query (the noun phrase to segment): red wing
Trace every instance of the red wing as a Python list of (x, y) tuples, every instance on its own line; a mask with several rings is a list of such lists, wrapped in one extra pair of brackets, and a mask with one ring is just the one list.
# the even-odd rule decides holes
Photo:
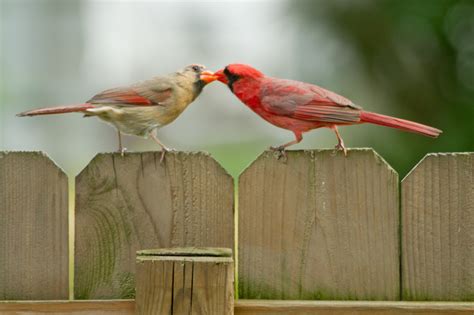
[(349, 107), (338, 107), (328, 106), (314, 105), (310, 104), (305, 106), (298, 107), (295, 111), (292, 117), (303, 120), (310, 121), (329, 123), (355, 123), (360, 121), (360, 111)]
[(272, 114), (286, 116), (302, 120), (329, 123), (354, 123), (360, 120), (359, 107), (355, 106), (351, 101), (334, 93), (313, 85), (296, 81), (276, 79), (272, 79), (272, 81), (262, 87), (261, 92), (262, 107), (268, 112)]
[(355, 105), (352, 101), (338, 94), (313, 84), (303, 83), (304, 86), (319, 96), (319, 100), (320, 100), (322, 104), (321, 105), (325, 104), (330, 106), (334, 105), (345, 106), (351, 107), (356, 109), (360, 109), (359, 107)]
[(133, 88), (116, 88), (107, 90), (96, 95), (87, 102), (89, 103), (112, 104), (127, 106), (127, 105), (134, 106), (156, 106), (167, 100), (171, 96), (172, 92), (171, 88), (166, 89), (157, 91), (149, 89), (150, 90), (136, 91), (139, 89)]

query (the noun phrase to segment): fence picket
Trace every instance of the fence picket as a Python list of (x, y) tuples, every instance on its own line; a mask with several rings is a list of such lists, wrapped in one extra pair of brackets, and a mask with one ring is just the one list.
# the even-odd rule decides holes
[(233, 248), (233, 180), (214, 159), (204, 153), (167, 153), (164, 163), (160, 163), (160, 152), (149, 152), (145, 153), (127, 153), (123, 157), (118, 154), (98, 154), (76, 179), (75, 297), (79, 299), (134, 298), (135, 257), (137, 250), (151, 248), (190, 246), (225, 247)]
[(474, 153), (460, 153), (440, 154), (429, 154), (402, 180), (402, 277), (403, 299), (408, 300), (425, 300), (474, 301)]
[(38, 152), (0, 152), (0, 300), (23, 300), (68, 299), (69, 290), (68, 253), (68, 184), (67, 177), (62, 170), (51, 161), (45, 154)]
[(286, 163), (276, 159), (271, 152), (265, 152), (242, 173), (239, 180), (239, 263), (239, 292), (241, 298), (270, 299), (365, 299), (399, 300), (399, 225), (398, 176), (372, 149), (349, 150), (348, 158), (331, 150), (289, 151)]

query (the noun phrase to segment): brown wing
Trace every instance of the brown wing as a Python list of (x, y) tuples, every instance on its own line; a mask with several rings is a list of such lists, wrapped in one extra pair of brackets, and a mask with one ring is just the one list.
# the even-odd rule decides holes
[(171, 98), (173, 89), (170, 85), (152, 81), (150, 80), (128, 87), (115, 88), (104, 91), (91, 98), (87, 103), (110, 104), (125, 106), (156, 106), (163, 105), (164, 102)]

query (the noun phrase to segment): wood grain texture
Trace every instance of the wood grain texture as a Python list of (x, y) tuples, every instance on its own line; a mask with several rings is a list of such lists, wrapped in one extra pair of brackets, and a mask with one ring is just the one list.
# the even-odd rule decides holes
[(453, 154), (429, 154), (410, 172), (402, 182), (402, 276), (403, 298), (407, 300), (445, 300), (474, 301), (474, 153), (455, 153)]
[(0, 302), (0, 315), (42, 315), (46, 314), (63, 315), (135, 315), (135, 300), (105, 300), (99, 301), (89, 300), (87, 301), (50, 301)]
[(141, 250), (137, 251), (137, 256), (186, 256), (197, 257), (201, 256), (210, 257), (232, 257), (232, 249), (228, 248), (202, 247), (175, 247), (171, 248), (165, 248), (149, 249)]
[(123, 157), (118, 154), (99, 154), (91, 162), (76, 178), (76, 229), (75, 252), (75, 297), (79, 299), (129, 298), (134, 297), (135, 254), (137, 250), (149, 248), (189, 246), (233, 247), (233, 180), (214, 159), (204, 153), (167, 153), (164, 163), (160, 163), (160, 151), (147, 153), (128, 153)]
[(239, 237), (239, 297), (258, 299), (343, 299), (394, 300), (399, 299), (399, 242), (398, 229), (399, 221), (398, 176), (375, 152), (369, 149), (350, 150), (348, 156), (329, 150), (305, 151), (289, 151), (286, 163), (276, 159), (271, 152), (265, 152), (240, 176), (239, 183), (238, 233)]
[(474, 303), (424, 302), (406, 302), (366, 301), (288, 301), (254, 300), (238, 300), (235, 304), (235, 315), (340, 315), (409, 315), (438, 315), (442, 314), (451, 315), (461, 315), (474, 314)]
[(205, 315), (204, 314), (212, 315), (216, 314), (229, 315), (233, 314), (234, 300), (233, 261), (231, 257), (225, 257), (155, 256), (138, 256), (137, 261), (136, 304), (137, 314), (143, 315), (162, 314), (180, 315), (185, 314)]
[(45, 155), (39, 152), (0, 152), (0, 299), (5, 300), (50, 299), (67, 299), (69, 290), (68, 283), (68, 183), (65, 173)]
[[(474, 303), (462, 302), (403, 302), (331, 301), (299, 301), (235, 300), (234, 315), (241, 315), (352, 315), (438, 315), (443, 314), (450, 315), (472, 315), (474, 311)], [(110, 300), (90, 301), (50, 301), (0, 302), (0, 315), (42, 315), (46, 314), (63, 315), (135, 315), (135, 300)]]

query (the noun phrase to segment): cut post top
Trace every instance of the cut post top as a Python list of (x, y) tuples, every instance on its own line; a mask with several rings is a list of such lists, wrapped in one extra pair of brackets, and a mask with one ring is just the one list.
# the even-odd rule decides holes
[(196, 247), (195, 247), (177, 247), (173, 248), (169, 248), (149, 249), (137, 251), (137, 260), (141, 261), (146, 260), (171, 260), (178, 259), (201, 260), (201, 259), (205, 260), (209, 258), (215, 260), (216, 258), (223, 261), (232, 260), (232, 250), (229, 248)]

